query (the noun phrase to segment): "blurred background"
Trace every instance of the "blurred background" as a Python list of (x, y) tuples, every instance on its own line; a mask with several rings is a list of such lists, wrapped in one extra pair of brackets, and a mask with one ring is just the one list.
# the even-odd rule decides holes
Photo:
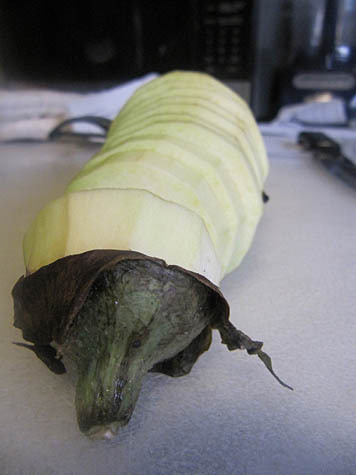
[(0, 4), (0, 87), (15, 87), (22, 86), (51, 87), (63, 90), (94, 90), (117, 85), (150, 72), (162, 73), (174, 69), (189, 69), (206, 71), (221, 79), (247, 99), (258, 120), (271, 120), (282, 105), (305, 100), (323, 91), (348, 99), (355, 95), (356, 51), (356, 0), (154, 0), (109, 0), (78, 2), (50, 2), (46, 0), (26, 1), (2, 0)]

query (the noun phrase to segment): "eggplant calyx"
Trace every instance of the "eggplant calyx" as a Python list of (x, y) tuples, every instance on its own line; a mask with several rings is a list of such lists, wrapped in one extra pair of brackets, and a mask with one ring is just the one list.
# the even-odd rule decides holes
[(77, 367), (78, 375), (76, 393), (77, 418), (80, 429), (90, 437), (112, 438), (118, 429), (130, 420), (140, 391), (144, 375), (149, 371), (157, 371), (174, 376), (180, 376), (188, 373), (200, 355), (210, 347), (212, 327), (219, 330), (222, 340), (229, 350), (244, 349), (250, 354), (257, 354), (274, 377), (284, 386), (289, 387), (279, 379), (273, 370), (271, 360), (262, 350), (262, 342), (256, 342), (234, 327), (229, 320), (229, 306), (219, 289), (204, 277), (177, 266), (169, 266), (164, 261), (135, 252), (111, 250), (94, 250), (60, 259), (19, 280), (13, 290), (15, 309), (15, 326), (22, 329), (24, 339), (30, 341), (35, 345), (19, 344), (32, 350), (53, 372), (62, 373), (64, 366), (51, 344), (55, 342), (61, 354), (72, 359)]
[[(76, 397), (77, 416), (80, 429), (88, 435), (101, 433), (105, 437), (129, 421), (138, 397), (144, 375), (150, 370), (159, 371), (176, 376), (188, 373), (200, 354), (208, 349), (211, 337), (210, 322), (221, 314), (228, 316), (229, 308), (219, 289), (203, 277), (176, 266), (169, 266), (163, 261), (135, 252), (107, 250), (97, 250), (63, 258), (19, 280), (13, 290), (15, 305), (15, 326), (22, 329), (24, 338), (34, 343), (33, 350), (39, 357), (38, 348), (49, 348), (53, 341), (59, 346), (60, 353), (74, 361), (78, 374)], [(52, 370), (51, 362), (41, 358)]]

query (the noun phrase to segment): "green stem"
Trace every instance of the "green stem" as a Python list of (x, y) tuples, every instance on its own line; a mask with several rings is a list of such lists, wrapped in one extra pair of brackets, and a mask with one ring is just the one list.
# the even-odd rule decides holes
[(139, 394), (146, 369), (136, 361), (132, 364), (125, 355), (124, 348), (119, 345), (112, 345), (102, 357), (92, 360), (79, 374), (76, 390), (76, 404), (78, 423), (81, 431), (91, 436), (108, 430), (115, 433), (119, 427), (127, 424), (131, 417)]
[(215, 294), (206, 286), (187, 273), (177, 269), (171, 270), (157, 263), (143, 260), (123, 262), (104, 272), (96, 279), (84, 304), (69, 330), (61, 350), (75, 361), (78, 371), (78, 378), (76, 390), (76, 407), (79, 426), (87, 435), (109, 437), (116, 433), (118, 428), (128, 423), (133, 411), (141, 388), (143, 376), (151, 369), (174, 375), (186, 374), (202, 352), (208, 349), (211, 336), (210, 323), (211, 313), (216, 311)]

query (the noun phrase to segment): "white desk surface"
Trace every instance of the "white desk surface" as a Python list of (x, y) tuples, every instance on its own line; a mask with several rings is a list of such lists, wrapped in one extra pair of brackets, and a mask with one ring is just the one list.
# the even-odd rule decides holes
[(79, 475), (84, 474), (175, 475), (309, 475), (314, 474), (347, 475), (356, 474), (356, 192), (331, 176), (306, 154), (283, 142), (276, 148), (276, 139), (269, 139), (271, 170), (266, 186), (270, 199), (252, 247), (239, 269), (222, 281), (222, 289), (231, 305), (232, 321), (253, 338), (263, 340), (279, 376), (295, 388), (292, 392), (278, 385), (257, 358), (238, 351), (228, 352), (216, 333), (211, 349), (200, 358), (190, 375), (175, 379), (151, 373), (146, 377), (136, 409), (129, 425), (112, 442), (94, 442), (81, 435), (76, 424), (74, 405), (74, 386), (67, 375), (55, 376), (30, 352), (13, 345), (12, 341), (21, 341), (21, 333), (11, 325), (13, 318), (11, 288), (23, 271), (21, 244), (22, 236), (36, 211), (50, 199), (60, 194), (65, 184), (94, 152), (96, 147), (70, 144), (9, 144), (0, 146), (1, 241), (0, 386), (0, 474), (5, 475)]

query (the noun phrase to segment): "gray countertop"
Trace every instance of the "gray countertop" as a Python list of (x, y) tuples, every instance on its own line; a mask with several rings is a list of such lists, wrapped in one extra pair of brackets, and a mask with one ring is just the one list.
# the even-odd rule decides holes
[(152, 373), (146, 377), (133, 418), (114, 440), (109, 442), (92, 442), (79, 433), (75, 419), (73, 382), (69, 375), (55, 376), (32, 353), (11, 344), (22, 340), (21, 333), (12, 326), (13, 318), (11, 288), (23, 271), (21, 244), (23, 234), (34, 215), (48, 200), (59, 195), (70, 178), (95, 151), (95, 146), (66, 144), (9, 144), (0, 146), (1, 239), (0, 400), (0, 473), (4, 475), (55, 474), (209, 475), (242, 474), (255, 475), (356, 474), (356, 192), (328, 174), (307, 155), (286, 142), (269, 139), (267, 143), (272, 168), (265, 188), (270, 198), (251, 249), (239, 268), (223, 280), (222, 289), (231, 306), (232, 322), (253, 338), (263, 340), (267, 352), (272, 356), (276, 373), (294, 388), (293, 392), (283, 388), (271, 377), (257, 358), (238, 351), (228, 352), (216, 333), (211, 349), (201, 357), (190, 375), (175, 379)]

